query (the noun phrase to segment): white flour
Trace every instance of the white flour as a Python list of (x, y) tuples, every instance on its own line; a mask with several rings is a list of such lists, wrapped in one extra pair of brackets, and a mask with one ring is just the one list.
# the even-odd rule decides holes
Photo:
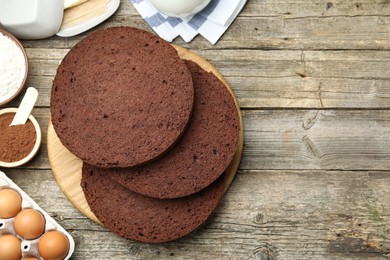
[(21, 85), (23, 81), (26, 69), (26, 64), (24, 56), (22, 51), (17, 44), (8, 37), (4, 35), (0, 31), (0, 103), (7, 100), (15, 94)]

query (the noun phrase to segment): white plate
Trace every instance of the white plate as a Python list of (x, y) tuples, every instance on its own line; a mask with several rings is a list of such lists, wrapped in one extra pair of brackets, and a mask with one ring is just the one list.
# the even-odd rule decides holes
[(77, 35), (86, 31), (92, 28), (101, 23), (107, 19), (114, 14), (119, 7), (120, 3), (120, 0), (111, 0), (108, 4), (108, 8), (106, 12), (103, 14), (99, 16), (86, 21), (80, 24), (70, 27), (62, 29), (55, 35), (57, 35), (61, 37), (71, 37)]

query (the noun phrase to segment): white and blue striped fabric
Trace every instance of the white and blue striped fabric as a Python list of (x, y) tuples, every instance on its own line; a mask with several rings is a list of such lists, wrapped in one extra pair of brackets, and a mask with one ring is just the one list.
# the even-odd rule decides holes
[(247, 0), (212, 0), (208, 6), (203, 10), (195, 15), (184, 19), (182, 18), (169, 17), (157, 11), (153, 5), (147, 0), (130, 0), (130, 1), (138, 12), (160, 37), (170, 42), (174, 40), (176, 37), (181, 36), (185, 42), (190, 42), (197, 34), (201, 34), (205, 38), (211, 43), (215, 44), (228, 28), (237, 16), (244, 6)]

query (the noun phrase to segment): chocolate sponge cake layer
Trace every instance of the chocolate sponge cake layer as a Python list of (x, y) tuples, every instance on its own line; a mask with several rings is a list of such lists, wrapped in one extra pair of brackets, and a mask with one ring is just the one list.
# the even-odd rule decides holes
[(92, 165), (105, 168), (116, 167), (132, 167), (144, 164), (162, 155), (174, 145), (184, 132), (191, 116), (194, 96), (192, 77), (185, 63), (179, 57), (175, 49), (163, 40), (147, 32), (129, 27), (114, 27), (95, 32), (74, 46), (65, 57), (58, 68), (53, 84), (51, 96), (51, 116), (54, 128), (63, 145), (84, 161)]
[(177, 239), (188, 234), (205, 222), (215, 208), (222, 197), (224, 190), (224, 183), (222, 177), (204, 190), (193, 195), (182, 198), (161, 200), (141, 195), (128, 190), (111, 179), (107, 177), (107, 172), (103, 169), (92, 167), (84, 163), (82, 171), (82, 178), (81, 185), (87, 201), (92, 211), (105, 227), (122, 237), (148, 243), (161, 243)]
[(187, 196), (203, 189), (217, 179), (226, 169), (230, 163), (237, 149), (240, 128), (239, 115), (233, 98), (223, 83), (213, 74), (205, 71), (195, 63), (191, 61), (185, 61), (192, 74), (195, 92), (194, 112), (187, 130), (176, 146), (158, 160), (143, 166), (131, 169), (109, 169), (109, 176), (128, 189), (144, 195), (163, 199)]

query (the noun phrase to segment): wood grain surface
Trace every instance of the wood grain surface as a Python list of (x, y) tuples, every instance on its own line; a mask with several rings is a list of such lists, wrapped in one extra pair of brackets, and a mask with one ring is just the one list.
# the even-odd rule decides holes
[[(356, 1), (334, 0), (249, 0), (241, 13), (217, 44), (213, 46), (198, 35), (190, 44), (178, 39), (173, 42), (194, 51), (214, 65), (234, 90), (243, 113), (245, 142), (243, 158), (234, 182), (209, 222), (194, 234), (175, 242), (159, 245), (140, 244), (116, 236), (78, 212), (61, 191), (52, 174), (48, 160), (46, 137), (37, 157), (21, 169), (3, 170), (73, 235), (77, 244), (73, 259), (314, 259), (388, 259), (390, 255), (390, 37), (390, 0), (362, 0)], [(30, 71), (27, 85), (36, 87), (41, 93), (33, 113), (41, 125), (43, 137), (47, 135), (51, 86), (58, 65), (69, 49), (91, 32), (101, 28), (120, 25), (137, 27), (152, 32), (151, 28), (142, 20), (128, 0), (122, 0), (118, 12), (103, 24), (84, 34), (70, 38), (53, 37), (48, 39), (22, 42), (30, 59)], [(10, 105), (17, 107), (20, 97)]]

